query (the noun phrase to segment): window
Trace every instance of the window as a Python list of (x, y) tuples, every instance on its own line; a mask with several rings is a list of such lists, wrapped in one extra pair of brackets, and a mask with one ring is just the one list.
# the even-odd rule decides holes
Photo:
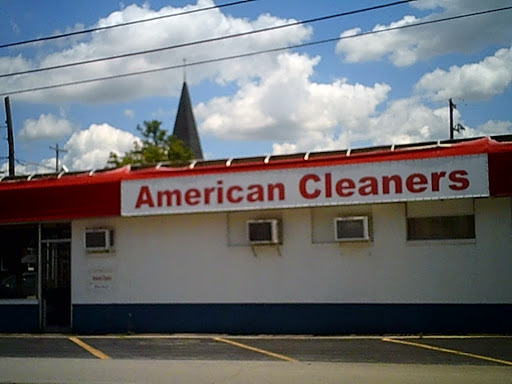
[(454, 200), (428, 201), (407, 202), (407, 239), (411, 241), (418, 240), (442, 240), (475, 239), (475, 223), (473, 199), (456, 199)]
[(38, 225), (15, 225), (13, 226), (0, 226), (0, 299), (12, 299), (35, 298), (37, 291), (37, 284), (36, 286), (37, 274), (38, 244)]
[(443, 216), (429, 217), (407, 218), (407, 235), (408, 240), (436, 240), (459, 239), (475, 239), (475, 228), (474, 215), (465, 215), (463, 216)]

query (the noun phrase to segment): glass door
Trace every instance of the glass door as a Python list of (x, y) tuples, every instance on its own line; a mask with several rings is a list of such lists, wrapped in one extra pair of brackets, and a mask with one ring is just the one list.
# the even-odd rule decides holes
[(41, 281), (43, 329), (48, 331), (55, 330), (69, 329), (71, 325), (71, 272), (70, 268), (71, 254), (71, 240), (42, 240), (41, 245)]

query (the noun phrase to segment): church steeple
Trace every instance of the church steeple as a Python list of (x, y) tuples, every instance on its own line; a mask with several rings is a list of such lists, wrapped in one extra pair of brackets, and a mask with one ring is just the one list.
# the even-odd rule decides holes
[(203, 159), (203, 155), (192, 108), (192, 104), (190, 98), (187, 84), (185, 79), (183, 85), (179, 105), (175, 122), (173, 133), (176, 137), (183, 141), (193, 152), (195, 156), (195, 159)]

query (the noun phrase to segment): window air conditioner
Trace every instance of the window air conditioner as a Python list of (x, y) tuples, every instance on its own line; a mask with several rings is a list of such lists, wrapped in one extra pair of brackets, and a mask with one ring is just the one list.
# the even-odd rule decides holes
[(86, 229), (85, 234), (85, 247), (88, 252), (107, 252), (111, 251), (114, 247), (114, 230), (105, 228), (96, 228), (92, 229)]
[(280, 240), (279, 231), (279, 220), (275, 219), (263, 219), (261, 220), (251, 220), (247, 221), (247, 225), (248, 241), (252, 245), (279, 244)]
[(350, 216), (348, 217), (338, 217), (334, 219), (334, 231), (335, 241), (365, 241), (369, 240), (368, 220), (368, 216)]

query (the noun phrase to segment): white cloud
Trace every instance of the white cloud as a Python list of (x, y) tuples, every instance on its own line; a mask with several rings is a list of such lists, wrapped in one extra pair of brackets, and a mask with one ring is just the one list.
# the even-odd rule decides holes
[(450, 98), (463, 99), (467, 101), (478, 101), (488, 99), (495, 95), (503, 93), (512, 81), (512, 48), (507, 49), (500, 49), (492, 56), (486, 58), (478, 63), (468, 64), (461, 66), (453, 66), (447, 71), (439, 69), (427, 74), (423, 75), (416, 85), (416, 90), (427, 93), (426, 95), (437, 101), (446, 100)]
[(477, 131), (483, 135), (493, 135), (512, 134), (512, 121), (499, 121), (491, 120), (477, 127)]
[[(105, 123), (101, 124), (93, 124), (87, 129), (74, 132), (63, 148), (67, 151), (60, 161), (60, 165), (65, 165), (70, 171), (76, 171), (105, 168), (110, 152), (114, 152), (121, 155), (133, 148), (134, 142), (140, 142), (140, 138), (126, 131), (121, 130), (111, 126), (108, 124)], [(48, 173), (55, 172), (55, 157), (41, 160), (37, 163), (25, 162), (16, 164), (16, 169), (15, 171), (17, 175), (28, 175), (34, 173)], [(0, 174), (8, 174), (8, 163), (4, 163), (0, 165)]]
[[(408, 143), (434, 140), (449, 139), (449, 112), (447, 107), (432, 109), (422, 104), (420, 100), (416, 98), (406, 98), (392, 101), (384, 112), (378, 116), (371, 118), (368, 125), (369, 137), (375, 145), (395, 143)], [(454, 118), (459, 119), (459, 114), (455, 110)]]
[[(438, 69), (424, 75), (416, 84), (416, 96), (391, 101), (391, 85), (404, 72), (399, 69), (390, 70), (380, 83), (359, 83), (347, 78), (335, 77), (339, 73), (366, 76), (341, 67), (333, 69), (327, 56), (319, 77), (332, 79), (321, 83), (315, 80), (315, 68), (320, 65), (320, 57), (310, 57), (305, 54), (277, 53), (187, 68), (188, 84), (210, 81), (222, 84), (234, 82), (220, 91), (225, 95), (237, 86), (235, 93), (226, 97), (216, 97), (195, 107), (201, 134), (210, 134), (225, 140), (251, 140), (273, 142), (273, 154), (313, 150), (339, 149), (348, 147), (445, 139), (449, 136), (447, 103), (435, 110), (420, 98), (426, 96), (435, 101), (448, 99), (483, 100), (506, 91), (512, 81), (512, 48), (506, 48), (476, 63)], [(40, 52), (38, 46), (26, 57), (21, 55), (0, 57), (0, 73), (4, 73), (172, 45), (272, 26), (291, 21), (265, 14), (253, 20), (233, 17), (214, 10), (192, 15), (105, 31), (51, 45), (52, 52), (48, 53), (46, 43)], [(346, 61), (355, 62), (387, 59), (403, 67), (445, 53), (476, 51), (485, 40), (488, 47), (510, 46), (512, 35), (506, 12), (421, 27), (344, 40), (336, 48)], [(195, 61), (304, 42), (312, 36), (312, 27), (298, 27), (138, 57), (32, 75), (0, 79), (0, 89), (7, 90), (82, 79), (180, 64), (185, 57), (189, 64)], [(63, 105), (109, 102), (163, 95), (167, 97), (178, 94), (183, 78), (181, 69), (152, 75), (57, 89), (16, 96), (17, 100)], [(104, 123), (74, 133), (64, 147), (68, 152), (62, 160), (65, 165), (74, 170), (104, 167), (111, 151), (121, 154), (132, 148), (135, 136)], [(423, 0), (409, 4), (422, 12), (376, 26), (375, 30), (479, 10), (503, 6), (504, 0)], [(105, 26), (213, 5), (213, 0), (199, 0), (196, 4), (180, 8), (166, 7), (154, 11), (147, 2), (144, 6), (130, 5), (99, 20), (94, 26)], [(77, 127), (65, 128), (66, 119), (42, 114), (38, 119), (27, 120), (18, 136), (24, 140), (69, 135)], [(506, 121), (490, 121), (475, 128), (466, 125), (455, 110), (456, 120), (468, 128), (458, 137), (487, 134), (510, 133), (512, 124)], [(173, 120), (175, 111), (156, 106), (146, 114), (160, 120)], [(113, 106), (130, 119), (135, 118), (135, 111), (120, 103)], [(45, 159), (43, 165), (54, 166), (54, 159)], [(426, 67), (416, 66), (408, 74)], [(343, 31), (346, 36), (359, 30)], [(137, 109), (137, 116), (144, 114)]]
[[(389, 54), (394, 64), (400, 66), (409, 65), (413, 63), (417, 60), (417, 52), (415, 47), (411, 47), (411, 36), (404, 34), (399, 31), (391, 31), (380, 34), (363, 36), (355, 38), (346, 38), (362, 33), (361, 28), (355, 28), (344, 32), (339, 36), (345, 39), (340, 40), (336, 46), (336, 52), (344, 57), (345, 61), (352, 63), (378, 60)], [(389, 28), (396, 28), (419, 22), (414, 16), (406, 16), (401, 20), (394, 22), (389, 25), (377, 25), (372, 31), (380, 31)]]
[[(21, 56), (15, 58), (5, 57), (0, 60), (0, 71), (4, 73), (31, 68), (37, 68), (171, 46), (264, 28), (282, 24), (292, 21), (263, 14), (255, 20), (233, 17), (222, 13), (219, 9), (207, 11), (152, 22), (97, 32), (89, 36), (90, 40), (81, 42), (70, 40), (67, 47), (52, 53), (36, 55), (41, 60), (29, 62)], [(0, 79), (0, 89), (6, 90), (30, 88), (52, 84), (78, 81), (86, 79), (146, 70), (182, 64), (184, 58), (189, 63), (297, 43), (310, 37), (313, 30), (305, 25), (205, 44), (202, 44), (122, 59), (100, 62), (84, 66), (67, 68), (24, 76)], [(172, 70), (152, 74), (22, 94), (16, 96), (21, 100), (50, 103), (76, 100), (81, 102), (96, 103), (111, 101), (131, 100), (140, 97), (175, 94), (179, 92), (183, 74), (182, 70)], [(272, 68), (275, 64), (275, 55), (268, 54), (230, 61), (228, 66), (225, 62), (212, 63), (198, 67), (192, 66), (187, 67), (187, 80), (192, 84), (208, 79), (222, 83), (232, 81), (243, 82)], [(164, 7), (159, 10), (151, 10), (148, 4), (142, 6), (130, 5), (99, 20), (95, 26), (99, 27), (213, 6), (213, 0), (198, 0), (197, 5), (187, 5), (182, 8)]]
[(105, 168), (110, 152), (114, 152), (121, 155), (133, 148), (133, 143), (136, 141), (140, 142), (139, 138), (129, 132), (121, 130), (111, 126), (106, 123), (101, 124), (92, 124), (88, 129), (75, 132), (70, 138), (64, 147), (68, 151), (63, 159), (63, 163), (70, 169), (75, 170), (84, 170), (96, 168)]
[[(404, 66), (411, 65), (418, 61), (448, 53), (459, 52), (465, 53), (472, 52), (491, 42), (498, 44), (509, 43), (512, 35), (509, 11), (487, 14), (423, 26), (409, 28), (346, 39), (339, 41), (336, 47), (336, 51), (346, 62), (362, 62), (378, 60), (389, 58), (396, 66)], [(430, 0), (411, 3), (411, 6), (435, 12), (420, 19), (410, 15), (386, 25), (376, 25), (372, 31), (377, 31), (393, 27), (397, 27), (480, 11), (502, 7), (510, 4), (503, 0)], [(358, 28), (345, 31), (339, 36), (343, 37), (351, 35), (362, 31)]]
[(274, 154), (278, 154), (311, 150), (315, 151), (341, 149), (352, 147), (368, 146), (407, 143), (437, 139), (444, 139), (449, 136), (448, 125), (448, 115), (447, 108), (431, 109), (425, 106), (416, 98), (412, 98), (394, 101), (389, 104), (386, 110), (379, 114), (360, 116), (356, 123), (361, 129), (348, 129), (345, 124), (338, 133), (315, 132), (305, 131), (298, 140), (294, 142), (287, 141), (283, 143), (276, 143), (273, 147)]
[[(22, 71), (30, 69), (33, 65), (31, 62), (23, 58), (21, 54), (16, 55), (18, 56), (7, 57), (9, 56), (0, 57), (0, 73), (4, 74), (15, 72)], [(17, 80), (12, 78), (7, 78), (1, 81), (4, 87), (13, 87), (17, 85)]]
[[(38, 174), (51, 173), (55, 172), (55, 158), (51, 159), (43, 159), (37, 163), (27, 162), (17, 162), (15, 165), (15, 176), (25, 175)], [(0, 164), (0, 177), (4, 175), (7, 176), (9, 172), (8, 162), (4, 162), (6, 163)]]
[(20, 33), (20, 29), (18, 25), (12, 20), (10, 20), (9, 23), (13, 32), (17, 35), (21, 34)]
[(200, 127), (202, 132), (213, 134), (223, 139), (288, 141), (301, 139), (326, 137), (335, 133), (339, 126), (355, 135), (364, 135), (359, 130), (361, 120), (373, 114), (379, 104), (385, 100), (390, 89), (387, 84), (375, 84), (371, 87), (360, 84), (349, 84), (346, 79), (337, 80), (329, 84), (314, 83), (310, 80), (315, 66), (320, 58), (310, 58), (304, 55), (284, 53), (278, 56), (278, 68), (268, 73), (258, 81), (247, 83), (232, 97), (215, 98), (206, 103), (200, 103), (195, 109), (197, 117), (204, 120)]
[[(364, 146), (399, 144), (449, 139), (449, 111), (448, 106), (432, 109), (421, 103), (420, 99), (415, 97), (391, 101), (388, 106), (381, 114), (360, 119), (359, 124), (365, 128), (365, 135), (344, 129), (337, 135), (332, 133), (325, 134), (317, 132), (304, 131), (298, 140), (280, 142), (273, 144), (273, 154), (280, 154), (298, 152), (343, 149), (353, 147), (360, 147), (362, 141)], [(512, 121), (497, 121), (491, 120), (475, 128), (468, 126), (461, 118), (459, 112), (454, 110), (454, 120), (463, 124), (465, 130), (455, 134), (455, 138), (461, 138), (493, 135), (512, 134)]]
[(41, 114), (38, 119), (28, 119), (23, 122), (23, 126), (18, 135), (18, 138), (23, 141), (44, 140), (51, 139), (58, 140), (72, 133), (74, 127), (71, 122), (63, 118), (59, 118), (51, 114)]
[(462, 120), (463, 129), (462, 131), (453, 133), (455, 138), (480, 137), (485, 136), (504, 135), (508, 135), (512, 134), (512, 121), (498, 121), (490, 120), (485, 123), (480, 125), (475, 128), (470, 126), (463, 121)]
[(131, 109), (127, 109), (124, 111), (124, 115), (128, 117), (130, 119), (134, 119), (135, 115), (135, 111), (134, 111)]

